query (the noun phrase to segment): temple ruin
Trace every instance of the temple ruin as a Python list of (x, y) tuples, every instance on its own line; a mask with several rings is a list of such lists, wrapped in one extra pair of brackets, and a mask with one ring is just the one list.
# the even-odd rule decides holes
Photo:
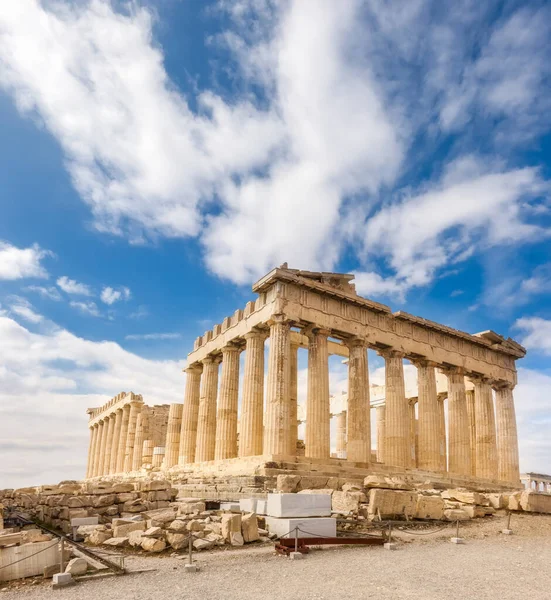
[[(245, 477), (297, 472), (332, 476), (405, 473), (418, 478), (436, 477), (453, 484), (487, 489), (520, 488), (517, 432), (513, 394), (517, 379), (515, 360), (525, 356), (524, 347), (489, 330), (472, 335), (401, 311), (393, 313), (389, 307), (357, 295), (351, 274), (299, 271), (281, 265), (252, 285), (258, 297), (197, 339), (187, 361), (184, 403), (149, 407), (138, 394), (122, 393), (100, 408), (89, 409), (90, 443), (87, 478), (140, 472), (143, 468), (165, 470), (181, 480), (220, 477), (227, 473)], [(336, 354), (348, 362), (348, 384), (345, 403), (333, 416), (336, 420), (336, 452), (331, 453), (330, 431), (331, 409), (328, 356)], [(299, 440), (299, 418), (297, 402), (298, 348), (308, 349), (308, 373), (304, 440)], [(369, 384), (368, 349), (375, 350), (385, 361), (385, 392), (372, 399), (373, 386)], [(405, 393), (404, 360), (416, 365), (418, 377), (416, 393)], [(376, 411), (376, 445), (372, 449), (371, 410)], [(240, 380), (240, 353), (245, 352), (243, 375)]]

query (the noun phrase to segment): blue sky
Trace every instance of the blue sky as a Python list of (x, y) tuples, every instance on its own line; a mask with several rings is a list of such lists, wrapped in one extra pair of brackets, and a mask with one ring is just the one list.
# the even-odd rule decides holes
[[(182, 401), (184, 382), (180, 371), (194, 338), (250, 299), (250, 283), (284, 260), (292, 267), (354, 272), (360, 294), (469, 332), (491, 329), (525, 343), (529, 355), (520, 363), (517, 393), (522, 469), (550, 471), (551, 311), (550, 181), (551, 177), (551, 10), (546, 2), (460, 2), (449, 4), (419, 0), (407, 2), (305, 0), (285, 1), (249, 0), (136, 2), (21, 0), (0, 6), (0, 443), (3, 455), (0, 488), (82, 476), (87, 442), (85, 409), (130, 388), (151, 403)], [(334, 392), (342, 379), (338, 364), (332, 377)]]

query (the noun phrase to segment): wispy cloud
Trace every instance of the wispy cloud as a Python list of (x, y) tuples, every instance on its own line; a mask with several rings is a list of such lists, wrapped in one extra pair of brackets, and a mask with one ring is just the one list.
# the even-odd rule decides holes
[(27, 291), (36, 293), (45, 298), (55, 301), (61, 301), (62, 297), (57, 288), (53, 286), (48, 287), (42, 286), (28, 286), (24, 289)]
[(39, 323), (43, 320), (43, 316), (37, 313), (34, 309), (31, 303), (24, 298), (17, 296), (15, 296), (10, 299), (10, 312), (21, 317), (27, 321), (33, 323)]
[(41, 263), (45, 257), (52, 256), (52, 253), (41, 248), (36, 244), (28, 248), (19, 248), (6, 242), (0, 240), (0, 280), (15, 280), (25, 278), (48, 278), (48, 273)]
[(545, 354), (551, 355), (551, 320), (546, 319), (539, 317), (522, 317), (515, 322), (515, 327), (523, 333), (521, 340), (521, 344), (529, 350), (539, 351)]
[(85, 302), (76, 301), (72, 301), (68, 304), (73, 308), (79, 311), (84, 314), (95, 317), (100, 317), (101, 314), (95, 302), (91, 301)]
[(101, 293), (100, 297), (102, 301), (106, 304), (111, 305), (121, 300), (126, 300), (130, 299), (131, 295), (131, 290), (127, 287), (121, 287), (120, 289), (116, 289), (111, 287), (104, 287)]
[(125, 336), (126, 340), (162, 340), (177, 339), (181, 338), (181, 333), (151, 333), (149, 334), (130, 334)]
[(89, 286), (71, 279), (66, 276), (62, 276), (57, 279), (57, 285), (66, 293), (71, 295), (75, 295), (92, 296), (93, 294)]

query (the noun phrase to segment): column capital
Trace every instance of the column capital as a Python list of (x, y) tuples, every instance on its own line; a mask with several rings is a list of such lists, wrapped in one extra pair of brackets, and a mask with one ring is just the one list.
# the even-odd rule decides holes
[(368, 348), (368, 341), (366, 337), (356, 336), (344, 340), (344, 345), (346, 345), (349, 349), (355, 347), (363, 347)]
[(241, 346), (233, 342), (230, 342), (230, 343), (223, 347), (222, 347), (221, 351), (223, 356), (227, 354), (237, 354), (241, 353), (242, 349)]
[(447, 391), (445, 392), (441, 392), (437, 394), (437, 400), (440, 402), (442, 402), (448, 398), (448, 393)]
[(276, 313), (271, 315), (269, 319), (266, 323), (270, 327), (275, 324), (288, 325), (290, 326), (291, 322), (284, 313)]
[(491, 387), (496, 391), (507, 389), (512, 391), (515, 387), (516, 386), (512, 383), (505, 381), (500, 380), (496, 380), (491, 382)]
[(208, 355), (200, 361), (203, 365), (203, 366), (211, 364), (219, 364), (222, 360), (222, 356), (220, 355)]
[(412, 358), (408, 358), (408, 359), (414, 366), (418, 368), (421, 367), (431, 367), (436, 368), (442, 365), (439, 364), (424, 357), (414, 357)]
[(309, 324), (301, 329), (302, 334), (309, 338), (314, 335), (318, 335), (328, 337), (331, 335), (331, 330), (324, 328), (318, 326), (314, 324)]
[(418, 396), (416, 396), (407, 399), (410, 406), (415, 405), (417, 402), (418, 404)]
[(488, 378), (480, 374), (466, 374), (467, 378), (475, 385), (480, 384), (490, 384), (491, 380)]
[(445, 375), (449, 377), (457, 376), (464, 377), (466, 373), (465, 369), (457, 366), (448, 365), (446, 366), (440, 366), (439, 371)]
[(377, 354), (382, 357), (386, 359), (387, 358), (403, 358), (405, 357), (405, 353), (397, 349), (391, 348), (384, 348), (386, 349), (381, 349), (377, 350)]
[(249, 331), (243, 335), (244, 340), (253, 339), (260, 339), (264, 341), (269, 335), (269, 332), (265, 330), (254, 328)]
[(189, 365), (182, 370), (186, 373), (201, 373), (203, 369), (203, 366), (201, 362), (196, 362)]

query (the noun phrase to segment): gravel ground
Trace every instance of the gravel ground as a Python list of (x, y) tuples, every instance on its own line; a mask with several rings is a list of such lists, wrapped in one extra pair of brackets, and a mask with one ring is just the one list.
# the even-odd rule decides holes
[(155, 568), (154, 571), (79, 583), (74, 587), (53, 591), (47, 583), (26, 584), (18, 589), (5, 588), (0, 595), (1, 600), (43, 600), (55, 597), (65, 600), (145, 600), (162, 598), (179, 599), (240, 600), (287, 597), (307, 600), (336, 598), (417, 599), (427, 600), (458, 597), (480, 600), (516, 600), (521, 597), (549, 600), (551, 595), (551, 516), (514, 516), (511, 524), (515, 532), (511, 537), (498, 533), (505, 525), (505, 518), (488, 519), (462, 526), (460, 534), (465, 538), (466, 544), (456, 545), (449, 543), (449, 537), (454, 534), (451, 528), (438, 534), (416, 537), (398, 533), (398, 549), (392, 553), (379, 547), (333, 547), (314, 550), (302, 561), (294, 561), (275, 555), (271, 546), (254, 547), (197, 554), (200, 572), (193, 574), (184, 573), (184, 561), (166, 556), (130, 556), (126, 563), (129, 569)]

